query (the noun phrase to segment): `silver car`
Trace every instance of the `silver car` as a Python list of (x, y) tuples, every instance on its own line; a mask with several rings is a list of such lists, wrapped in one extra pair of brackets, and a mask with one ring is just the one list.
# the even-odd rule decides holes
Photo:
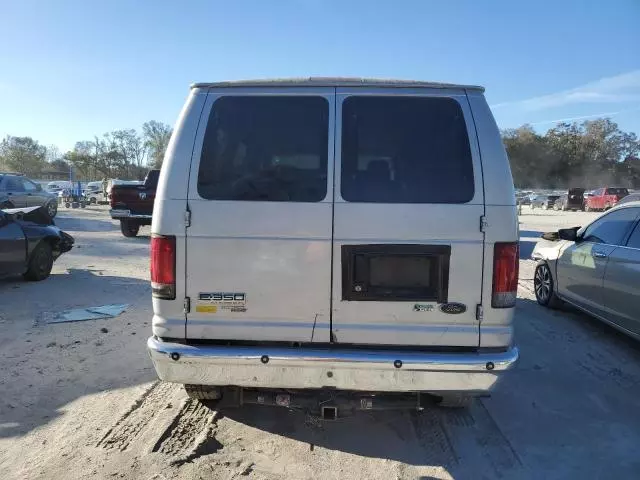
[(543, 235), (543, 240), (537, 243), (531, 257), (538, 262), (534, 277), (534, 286), (536, 298), (539, 304), (553, 308), (558, 306), (564, 301), (640, 340), (640, 202), (629, 202), (612, 209), (585, 227), (577, 227)]

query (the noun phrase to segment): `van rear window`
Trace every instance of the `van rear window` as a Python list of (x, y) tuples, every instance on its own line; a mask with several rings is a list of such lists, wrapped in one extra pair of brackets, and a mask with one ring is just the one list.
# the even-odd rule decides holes
[(198, 193), (203, 199), (218, 200), (275, 201), (292, 202), (317, 202), (325, 199), (327, 191), (328, 135), (328, 102), (324, 97), (304, 96), (227, 96), (217, 99), (213, 106), (206, 129), (198, 176)]
[(474, 174), (468, 134), (462, 110), (455, 99), (438, 97), (418, 97), (350, 96), (343, 102), (341, 193), (344, 200), (351, 202), (396, 203), (467, 203), (474, 197)]

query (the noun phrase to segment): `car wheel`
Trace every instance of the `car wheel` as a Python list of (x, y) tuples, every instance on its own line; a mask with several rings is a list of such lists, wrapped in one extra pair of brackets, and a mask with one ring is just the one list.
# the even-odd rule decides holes
[(13, 208), (13, 205), (9, 202), (7, 201), (0, 204), (0, 209), (9, 209)]
[(551, 271), (547, 263), (543, 263), (538, 265), (535, 271), (534, 278), (534, 290), (537, 302), (541, 305), (551, 308), (557, 308), (562, 304), (556, 295), (554, 289), (554, 283)]
[(46, 211), (49, 218), (52, 219), (57, 215), (57, 211), (58, 207), (56, 202), (54, 201), (50, 201), (46, 206)]
[(24, 278), (30, 281), (41, 281), (48, 277), (52, 268), (54, 260), (51, 245), (45, 241), (41, 241), (39, 245), (34, 249), (29, 260), (28, 268), (24, 276)]
[(139, 225), (124, 219), (120, 221), (121, 230), (122, 234), (126, 237), (136, 237), (139, 231)]

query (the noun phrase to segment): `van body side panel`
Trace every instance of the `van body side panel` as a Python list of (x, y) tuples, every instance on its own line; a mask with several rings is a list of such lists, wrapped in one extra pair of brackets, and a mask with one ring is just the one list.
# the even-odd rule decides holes
[(483, 319), (480, 325), (480, 347), (505, 347), (513, 344), (513, 321), (515, 308), (491, 308), (491, 302), (493, 279), (494, 242), (519, 242), (518, 218), (516, 209), (515, 194), (509, 161), (494, 118), (484, 97), (481, 93), (469, 90), (467, 94), (473, 113), (483, 165), (485, 184), (486, 216), (484, 285), (483, 300)]
[[(233, 88), (211, 89), (203, 115), (203, 123), (218, 122), (216, 134), (220, 151), (232, 149), (233, 162), (239, 169), (252, 165), (274, 162), (273, 169), (278, 170), (280, 162), (299, 162), (301, 155), (297, 135), (288, 136), (283, 130), (268, 124), (254, 127), (265, 112), (251, 116), (232, 108), (226, 118), (222, 112), (225, 102), (251, 103), (252, 99), (270, 99), (313, 97), (326, 105), (326, 134), (327, 168), (323, 181), (327, 192), (320, 201), (260, 200), (224, 200), (205, 198), (200, 195), (205, 180), (199, 174), (204, 145), (203, 139), (196, 140), (189, 189), (189, 207), (191, 211), (191, 225), (187, 230), (187, 294), (191, 299), (191, 310), (187, 315), (186, 339), (240, 340), (252, 341), (327, 342), (329, 337), (330, 313), (332, 209), (333, 186), (334, 88), (293, 88)], [(245, 198), (249, 198), (263, 188), (261, 180), (249, 181)], [(296, 156), (284, 151), (274, 157), (274, 148), (294, 149)], [(273, 138), (287, 138), (275, 147)], [(282, 110), (274, 105), (274, 119)], [(240, 133), (231, 130), (241, 124), (243, 129)], [(295, 168), (281, 167), (291, 173)]]
[[(482, 263), (484, 240), (480, 227), (480, 219), (484, 212), (482, 172), (472, 117), (464, 91), (440, 89), (338, 88), (336, 120), (336, 160), (334, 221), (333, 294), (332, 341), (343, 344), (368, 344), (477, 347), (479, 342), (479, 326), (476, 317), (476, 306), (481, 303)], [(397, 203), (381, 201), (348, 201), (343, 198), (342, 182), (349, 179), (342, 171), (349, 160), (344, 157), (345, 120), (358, 123), (364, 132), (372, 123), (384, 124), (384, 118), (367, 119), (363, 111), (343, 115), (346, 103), (353, 97), (420, 99), (442, 99), (455, 102), (463, 123), (462, 127), (468, 137), (470, 161), (472, 165), (472, 196), (465, 203)], [(391, 297), (361, 300), (346, 297), (350, 288), (361, 288), (357, 282), (346, 284), (348, 279), (344, 272), (353, 266), (344, 264), (351, 261), (340, 252), (359, 248), (382, 252), (402, 252), (403, 246), (409, 251), (438, 251), (439, 247), (448, 251), (448, 278), (443, 279), (447, 289), (439, 299), (400, 299)], [(403, 152), (403, 132), (392, 124), (388, 140), (384, 130), (368, 136), (374, 140), (364, 140), (365, 133), (358, 130), (359, 163), (370, 153), (378, 156), (370, 160), (380, 170), (391, 171), (391, 180), (384, 178), (384, 185), (393, 184), (401, 194), (408, 184), (415, 185), (415, 176), (425, 175), (424, 188), (433, 188), (427, 173), (420, 173), (420, 163), (415, 172), (401, 172), (403, 157), (432, 163), (433, 175), (453, 179), (457, 175), (441, 167), (449, 159), (426, 149), (419, 155)], [(364, 267), (373, 273), (376, 263), (385, 264), (372, 256), (368, 259), (372, 266)], [(421, 260), (417, 255), (414, 262), (424, 264), (419, 268), (426, 268), (434, 259)], [(423, 128), (426, 136), (435, 125), (416, 125), (410, 128)], [(356, 270), (368, 260), (354, 261)], [(366, 168), (355, 175), (370, 175)], [(447, 304), (455, 304), (455, 310), (447, 311)], [(452, 191), (460, 184), (452, 179)], [(362, 287), (366, 289), (376, 282), (371, 274), (371, 285)], [(397, 263), (406, 269), (406, 260)], [(416, 144), (419, 133), (411, 137)], [(395, 112), (403, 112), (401, 105)], [(388, 164), (383, 170), (381, 162)]]
[(186, 254), (185, 229), (184, 217), (187, 206), (187, 195), (189, 167), (200, 118), (206, 99), (206, 92), (201, 89), (192, 89), (183, 109), (175, 125), (165, 156), (159, 179), (156, 198), (154, 204), (151, 233), (176, 236), (176, 300), (168, 300), (153, 298), (154, 317), (152, 323), (153, 334), (159, 337), (181, 339), (185, 338), (185, 315), (183, 309), (186, 271), (184, 259)]

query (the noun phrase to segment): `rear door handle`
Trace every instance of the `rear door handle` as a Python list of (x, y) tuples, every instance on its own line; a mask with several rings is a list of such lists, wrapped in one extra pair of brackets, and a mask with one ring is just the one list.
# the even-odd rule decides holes
[(607, 254), (606, 253), (602, 251), (597, 250), (592, 252), (593, 257), (598, 258), (607, 258)]

